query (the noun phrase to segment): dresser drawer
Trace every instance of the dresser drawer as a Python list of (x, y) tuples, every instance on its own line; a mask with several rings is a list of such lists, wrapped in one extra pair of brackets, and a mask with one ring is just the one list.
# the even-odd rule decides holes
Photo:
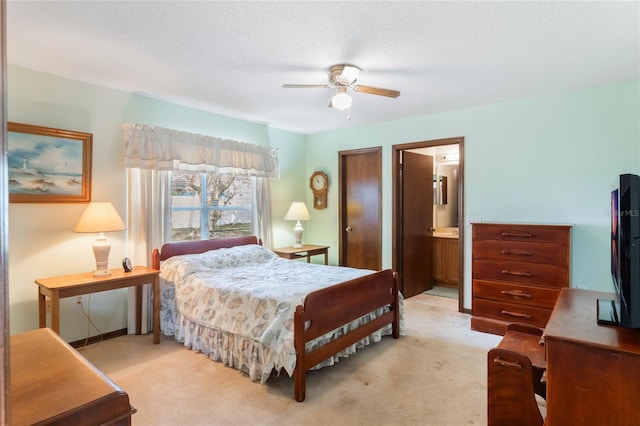
[(553, 309), (543, 308), (481, 299), (476, 298), (474, 294), (472, 305), (473, 316), (478, 316), (495, 319), (507, 322), (516, 322), (528, 324), (543, 328), (545, 327)]
[(546, 243), (539, 243), (515, 241), (480, 240), (482, 241), (474, 241), (472, 255), (474, 259), (484, 259), (519, 262), (526, 263), (536, 263), (556, 265), (567, 267), (569, 262), (569, 248), (565, 245)]
[(523, 304), (545, 308), (553, 309), (560, 291), (559, 289), (522, 285), (511, 283), (486, 281), (480, 280), (473, 280), (473, 296), (478, 298), (487, 299), (503, 302)]
[(569, 246), (569, 232), (570, 226), (553, 226), (517, 224), (478, 224), (473, 226), (472, 231), (473, 241), (482, 240), (519, 241), (528, 242), (537, 242), (563, 244)]
[(484, 260), (472, 260), (472, 279), (478, 279), (493, 280), (505, 282), (510, 282), (534, 285), (556, 287), (564, 287), (569, 285), (569, 273), (568, 268), (542, 264), (509, 262)]

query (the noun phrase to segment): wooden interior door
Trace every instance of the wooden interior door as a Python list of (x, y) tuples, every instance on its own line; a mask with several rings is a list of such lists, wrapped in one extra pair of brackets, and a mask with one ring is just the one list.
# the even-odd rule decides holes
[(401, 194), (402, 270), (402, 292), (405, 297), (410, 297), (421, 293), (433, 287), (433, 157), (408, 151), (402, 151), (401, 180)]
[(340, 189), (339, 202), (339, 220), (340, 236), (339, 265), (374, 270), (381, 270), (382, 248), (381, 187), (381, 147), (339, 152), (339, 185)]

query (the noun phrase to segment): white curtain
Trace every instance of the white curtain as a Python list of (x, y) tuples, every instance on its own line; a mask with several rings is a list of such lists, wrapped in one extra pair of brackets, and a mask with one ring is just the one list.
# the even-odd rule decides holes
[(256, 208), (254, 209), (253, 216), (254, 230), (257, 237), (261, 239), (264, 246), (268, 248), (273, 248), (272, 216), (271, 205), (271, 183), (270, 179), (262, 178), (255, 178), (256, 181), (254, 185), (254, 197), (255, 201), (253, 204)]
[[(254, 232), (266, 247), (272, 248), (271, 178), (279, 176), (277, 150), (250, 144), (166, 129), (128, 123), (122, 126), (124, 143), (125, 164), (128, 169), (128, 254), (134, 264), (151, 265), (151, 251), (170, 240), (171, 226), (170, 217), (171, 179), (170, 170), (183, 169), (234, 175), (254, 176)], [(143, 286), (142, 333), (148, 333), (152, 326), (152, 303), (150, 286)], [(135, 333), (135, 290), (130, 288), (128, 299), (128, 333)]]
[[(132, 168), (128, 170), (128, 243), (128, 253), (134, 265), (151, 265), (151, 253), (154, 248), (160, 248), (164, 242), (169, 240), (170, 234), (170, 197), (171, 184), (169, 171), (144, 170)], [(142, 325), (141, 332), (145, 334), (151, 331), (152, 325), (152, 292), (151, 285), (144, 285), (142, 289)], [(135, 288), (130, 288), (128, 295), (128, 329), (129, 335), (135, 333)]]
[(130, 168), (136, 168), (162, 170), (174, 170), (178, 169), (236, 175), (278, 178), (278, 149), (248, 143), (163, 128), (131, 123), (122, 124), (124, 143), (125, 167)]

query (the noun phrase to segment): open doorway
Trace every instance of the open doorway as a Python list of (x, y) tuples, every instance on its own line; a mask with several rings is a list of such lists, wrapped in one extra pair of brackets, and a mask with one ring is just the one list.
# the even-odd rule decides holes
[[(458, 311), (463, 311), (463, 250), (464, 246), (463, 199), (463, 165), (464, 137), (458, 137), (394, 145), (392, 149), (393, 163), (392, 167), (393, 191), (393, 269), (399, 273), (401, 289), (407, 298), (419, 294), (432, 294), (439, 297), (453, 299)], [(406, 160), (416, 154), (432, 160), (432, 172), (427, 168), (421, 169), (421, 174), (417, 177), (413, 161)], [(430, 198), (428, 208), (420, 207), (423, 211), (416, 211), (415, 194)], [(406, 227), (407, 218), (411, 219), (412, 227)], [(451, 305), (451, 300), (448, 302), (443, 299), (443, 303)]]

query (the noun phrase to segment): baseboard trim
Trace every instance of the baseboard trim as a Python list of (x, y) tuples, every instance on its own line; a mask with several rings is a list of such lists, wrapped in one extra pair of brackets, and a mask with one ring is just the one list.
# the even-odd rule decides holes
[(116, 330), (106, 333), (94, 336), (92, 336), (87, 339), (83, 339), (68, 343), (73, 347), (77, 349), (81, 347), (99, 342), (105, 340), (117, 337), (128, 334), (128, 331), (125, 327), (124, 329)]

